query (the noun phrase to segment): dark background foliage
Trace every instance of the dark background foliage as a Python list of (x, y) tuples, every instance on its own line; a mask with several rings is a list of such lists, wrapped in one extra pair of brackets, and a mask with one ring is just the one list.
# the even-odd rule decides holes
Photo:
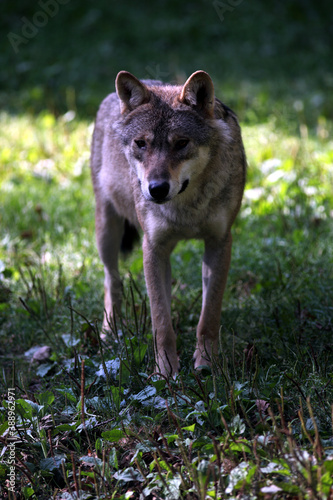
[[(281, 100), (286, 96), (303, 96), (312, 91), (332, 89), (332, 69), (333, 21), (332, 6), (329, 1), (298, 0), (272, 2), (240, 0), (226, 1), (197, 0), (180, 2), (176, 0), (139, 1), (85, 1), (70, 0), (62, 5), (55, 0), (14, 2), (1, 0), (1, 104), (9, 110), (37, 112), (46, 107), (58, 114), (75, 105), (81, 114), (93, 117), (100, 99), (113, 88), (114, 79), (118, 71), (126, 69), (141, 77), (161, 78), (167, 80), (182, 79), (198, 68), (205, 69), (226, 88), (238, 91), (243, 83), (265, 86), (268, 95)], [(332, 116), (332, 103), (324, 108), (327, 115)], [(11, 34), (22, 37), (22, 40), (16, 39)]]

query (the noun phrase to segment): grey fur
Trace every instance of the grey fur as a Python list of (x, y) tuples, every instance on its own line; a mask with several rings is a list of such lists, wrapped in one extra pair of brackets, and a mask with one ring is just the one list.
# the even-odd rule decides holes
[(165, 375), (174, 375), (178, 370), (175, 336), (172, 326), (170, 313), (171, 285), (170, 253), (180, 239), (197, 238), (205, 240), (205, 252), (203, 260), (203, 304), (197, 331), (197, 345), (194, 357), (196, 367), (210, 363), (212, 354), (217, 353), (221, 306), (231, 255), (231, 227), (240, 207), (246, 175), (246, 160), (239, 125), (235, 114), (214, 96), (213, 84), (207, 72), (199, 71), (191, 76), (183, 86), (170, 85), (152, 81), (141, 82), (128, 72), (119, 72), (116, 82), (117, 93), (110, 94), (102, 103), (97, 115), (92, 145), (91, 166), (96, 202), (96, 230), (98, 249), (105, 268), (105, 309), (104, 328), (107, 329), (110, 316), (121, 307), (121, 281), (118, 271), (118, 255), (124, 231), (124, 220), (143, 231), (144, 268), (150, 302), (155, 340), (155, 351), (158, 370)]

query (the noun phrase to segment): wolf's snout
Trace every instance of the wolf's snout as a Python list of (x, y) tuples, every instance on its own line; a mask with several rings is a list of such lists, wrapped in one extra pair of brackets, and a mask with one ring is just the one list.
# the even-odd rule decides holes
[(165, 181), (161, 182), (152, 181), (149, 185), (149, 192), (154, 201), (159, 202), (165, 201), (165, 200), (168, 195), (170, 188), (169, 182)]

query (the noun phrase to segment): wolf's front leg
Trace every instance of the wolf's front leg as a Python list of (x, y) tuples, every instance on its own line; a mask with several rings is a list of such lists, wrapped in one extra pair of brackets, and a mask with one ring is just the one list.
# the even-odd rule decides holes
[(197, 329), (197, 343), (194, 355), (195, 364), (195, 368), (204, 365), (210, 365), (212, 354), (217, 354), (218, 350), (218, 341), (223, 294), (225, 289), (231, 257), (232, 238), (230, 232), (222, 241), (210, 239), (205, 241), (205, 250), (202, 267), (202, 279), (203, 287), (202, 308), (199, 323)]
[(171, 274), (170, 255), (174, 245), (167, 245), (155, 244), (149, 241), (145, 234), (143, 241), (143, 257), (145, 277), (150, 303), (152, 321), (152, 325), (154, 336), (154, 343), (157, 371), (167, 376), (171, 376), (178, 373), (179, 365), (176, 349), (176, 336), (172, 326), (171, 317)]

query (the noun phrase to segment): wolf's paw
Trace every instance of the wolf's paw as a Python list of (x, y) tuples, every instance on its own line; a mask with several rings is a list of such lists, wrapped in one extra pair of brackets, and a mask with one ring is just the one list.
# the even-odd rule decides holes
[(200, 369), (205, 366), (211, 366), (211, 359), (210, 355), (209, 358), (206, 353), (202, 353), (202, 351), (197, 348), (194, 355), (194, 368), (197, 369), (195, 370)]
[(158, 355), (156, 361), (156, 371), (160, 373), (164, 376), (168, 378), (177, 376), (179, 372), (179, 361), (178, 357), (176, 353), (168, 353), (164, 352), (164, 355)]
[(204, 366), (211, 366), (212, 362), (212, 356), (216, 355), (218, 351), (218, 347), (217, 342), (209, 341), (208, 339), (204, 342), (198, 342), (194, 354), (194, 369), (198, 369)]

